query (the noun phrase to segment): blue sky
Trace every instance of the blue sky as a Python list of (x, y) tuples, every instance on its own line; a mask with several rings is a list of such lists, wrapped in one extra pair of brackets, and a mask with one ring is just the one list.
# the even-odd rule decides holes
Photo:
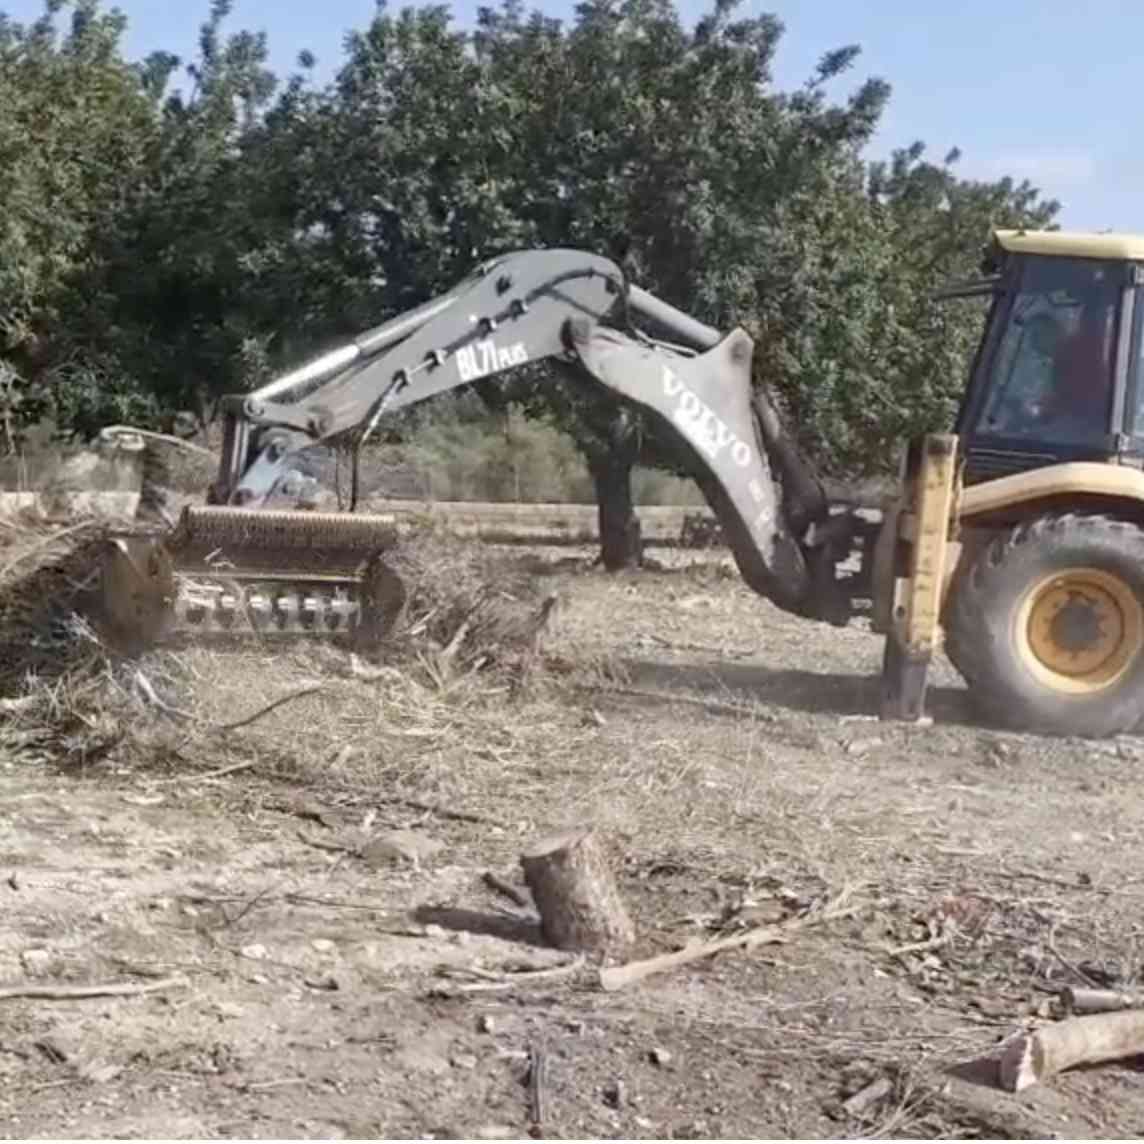
[[(855, 68), (836, 85), (840, 95), (870, 73), (888, 79), (895, 90), (872, 154), (923, 139), (936, 160), (955, 145), (962, 150), (961, 171), (971, 177), (1025, 176), (1063, 204), (1061, 224), (1078, 229), (1144, 230), (1144, 153), (1135, 134), (1144, 15), (1142, 0), (966, 0), (941, 4), (917, 0), (743, 0), (741, 15), (775, 12), (787, 27), (775, 66), (780, 86), (800, 84), (826, 49), (857, 42), (864, 49)], [(300, 50), (308, 47), (318, 55), (320, 73), (329, 74), (338, 64), (344, 32), (367, 24), (375, 9), (375, 0), (236, 0), (230, 26), (267, 31), (277, 71), (289, 71)], [(160, 47), (188, 56), (194, 53), (198, 29), (210, 0), (118, 0), (129, 21), (128, 52), (137, 56)], [(18, 20), (31, 20), (42, 12), (42, 0), (0, 0), (0, 9)], [(573, 0), (540, 0), (532, 5), (553, 16), (569, 16)], [(459, 25), (469, 25), (477, 6), (474, 0), (457, 0), (452, 7)], [(685, 19), (695, 19), (707, 6), (706, 0), (678, 0)]]

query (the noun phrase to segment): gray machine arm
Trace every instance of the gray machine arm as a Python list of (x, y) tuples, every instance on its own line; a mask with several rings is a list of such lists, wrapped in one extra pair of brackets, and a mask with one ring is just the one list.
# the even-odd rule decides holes
[[(751, 371), (753, 343), (741, 328), (725, 336), (627, 282), (619, 268), (607, 259), (572, 249), (515, 252), (482, 264), (452, 290), (249, 395), (228, 399), (223, 454), (212, 501), (254, 505), (270, 496), (300, 449), (349, 436), (360, 446), (386, 414), (449, 390), (527, 364), (555, 358), (576, 365), (576, 371), (657, 415), (679, 435), (692, 457), (695, 477), (723, 527), (745, 580), (784, 609), (841, 623), (844, 619), (815, 567), (830, 563), (828, 547), (813, 542), (814, 526), (826, 523), (826, 502), (777, 430), (777, 419), (761, 394), (752, 398)], [(666, 332), (673, 342), (655, 341), (636, 329), (631, 319), (637, 315)], [(771, 460), (780, 468), (782, 498), (772, 473)]]

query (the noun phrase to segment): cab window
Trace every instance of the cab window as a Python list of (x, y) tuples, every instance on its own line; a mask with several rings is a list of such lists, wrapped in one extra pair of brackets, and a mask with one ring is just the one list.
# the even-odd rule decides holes
[(1061, 445), (1102, 447), (1108, 435), (1119, 305), (1123, 276), (1117, 264), (1081, 259), (1030, 258), (1023, 268), (1018, 289), (1010, 305), (989, 378), (986, 401), (977, 426), (978, 434), (1003, 438), (1030, 438)]

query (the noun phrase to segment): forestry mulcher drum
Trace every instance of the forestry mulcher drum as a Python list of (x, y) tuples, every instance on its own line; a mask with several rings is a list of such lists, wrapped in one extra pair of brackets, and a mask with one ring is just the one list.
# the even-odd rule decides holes
[[(339, 513), (277, 512), (263, 507), (291, 472), (299, 451), (321, 444), (349, 445), (355, 457), (385, 418), (403, 407), (527, 364), (542, 364), (639, 407), (676, 434), (746, 583), (779, 608), (811, 621), (843, 625), (864, 611), (885, 640), (882, 716), (914, 721), (924, 718), (928, 666), (943, 644), (983, 718), (996, 724), (1060, 734), (1104, 736), (1132, 730), (1144, 713), (1144, 350), (1144, 235), (997, 231), (991, 236), (980, 279), (943, 290), (940, 301), (986, 297), (988, 316), (955, 425), (905, 444), (899, 491), (876, 509), (833, 504), (785, 430), (766, 391), (751, 385), (753, 342), (743, 329), (715, 330), (629, 282), (612, 260), (572, 249), (524, 250), (484, 262), (448, 292), (250, 393), (224, 402), (225, 432), (218, 473), (203, 505), (187, 508), (172, 532), (115, 536), (109, 544), (103, 577), (105, 609), (119, 629), (144, 644), (176, 630), (256, 631), (275, 636), (364, 635), (383, 629), (403, 591), (384, 559), (395, 538), (394, 521), (354, 511)], [(857, 572), (839, 571), (857, 554)]]
[(115, 632), (134, 644), (146, 644), (178, 634), (204, 636), (215, 634), (319, 637), (376, 635), (399, 608), (405, 594), (399, 578), (384, 564), (383, 555), (397, 538), (393, 518), (348, 514), (187, 506), (174, 530), (167, 534), (125, 533), (111, 537), (103, 569), (103, 613)]

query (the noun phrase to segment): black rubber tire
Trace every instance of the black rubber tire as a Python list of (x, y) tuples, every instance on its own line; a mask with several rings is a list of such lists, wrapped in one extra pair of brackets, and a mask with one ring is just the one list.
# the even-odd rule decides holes
[(1054, 735), (1102, 738), (1134, 730), (1144, 715), (1144, 647), (1138, 649), (1119, 680), (1098, 691), (1080, 696), (1057, 689), (1034, 675), (1023, 661), (1012, 635), (1022, 596), (1035, 581), (1054, 572), (1087, 566), (1117, 577), (1144, 607), (1144, 530), (1135, 524), (1103, 516), (1066, 514), (1042, 517), (1022, 523), (984, 547), (953, 583), (945, 618), (945, 653), (969, 686), (972, 703), (987, 720), (1002, 727)]

